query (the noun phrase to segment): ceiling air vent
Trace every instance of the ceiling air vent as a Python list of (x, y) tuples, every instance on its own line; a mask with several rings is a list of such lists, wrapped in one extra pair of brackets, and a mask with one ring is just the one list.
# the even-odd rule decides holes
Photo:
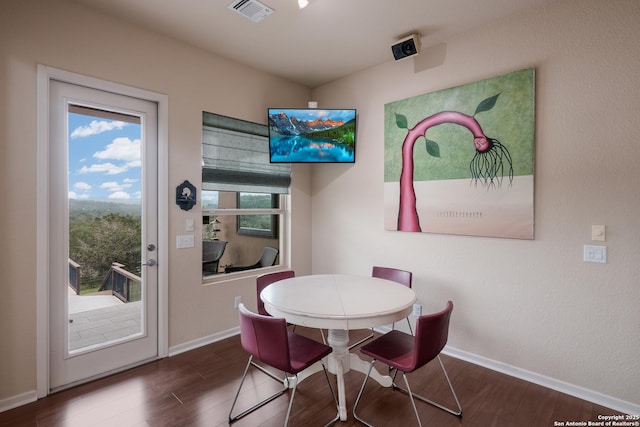
[(267, 6), (261, 3), (256, 0), (236, 0), (230, 4), (228, 8), (250, 19), (255, 22), (260, 22), (266, 17), (272, 14), (274, 10)]

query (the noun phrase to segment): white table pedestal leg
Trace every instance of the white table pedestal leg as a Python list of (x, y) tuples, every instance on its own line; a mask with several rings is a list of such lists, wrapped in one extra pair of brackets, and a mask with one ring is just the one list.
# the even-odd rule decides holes
[(329, 371), (335, 374), (337, 379), (339, 411), (340, 419), (343, 421), (347, 420), (347, 415), (345, 391), (344, 377), (344, 373), (348, 372), (350, 368), (350, 358), (348, 348), (349, 339), (348, 330), (330, 329), (328, 335), (328, 343), (333, 350), (328, 359), (328, 367)]
[[(351, 363), (350, 368), (356, 371), (361, 372), (366, 375), (369, 370), (369, 362), (363, 360), (356, 354), (351, 353), (350, 355)], [(383, 387), (391, 387), (393, 381), (389, 375), (383, 375), (374, 367), (371, 371), (371, 375), (368, 377), (376, 381)]]
[[(368, 372), (370, 363), (362, 359), (356, 354), (350, 352), (350, 369), (366, 374)], [(370, 378), (378, 382), (381, 386), (386, 387), (392, 387), (392, 378), (388, 375), (382, 375), (375, 367), (371, 369)]]

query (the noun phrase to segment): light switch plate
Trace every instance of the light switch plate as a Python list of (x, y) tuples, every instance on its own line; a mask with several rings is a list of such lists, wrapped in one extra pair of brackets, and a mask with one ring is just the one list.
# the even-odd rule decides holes
[(599, 263), (607, 263), (607, 246), (585, 245), (584, 248), (584, 262)]
[(605, 235), (605, 225), (592, 225), (592, 235), (591, 239), (594, 241), (605, 241), (606, 236)]
[(194, 239), (194, 235), (177, 235), (176, 238), (176, 248), (180, 249), (181, 248), (191, 248), (195, 246)]

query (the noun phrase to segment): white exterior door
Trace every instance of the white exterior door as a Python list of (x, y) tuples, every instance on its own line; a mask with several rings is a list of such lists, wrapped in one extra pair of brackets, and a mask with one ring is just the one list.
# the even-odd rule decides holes
[(49, 98), (49, 224), (48, 278), (49, 282), (49, 390), (54, 391), (96, 378), (158, 357), (158, 271), (157, 267), (158, 225), (158, 105), (154, 102), (68, 83), (51, 80)]

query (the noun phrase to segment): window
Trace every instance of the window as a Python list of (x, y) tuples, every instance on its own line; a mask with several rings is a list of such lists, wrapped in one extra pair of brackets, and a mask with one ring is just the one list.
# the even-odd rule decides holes
[[(278, 234), (278, 215), (241, 215), (237, 217), (237, 233), (241, 235), (251, 236), (276, 238)], [(238, 208), (243, 209), (277, 209), (279, 206), (279, 198), (277, 194), (252, 193), (238, 192), (236, 195)]]
[[(203, 218), (203, 276), (210, 278), (216, 275), (264, 267), (259, 261), (265, 247), (272, 247), (281, 252), (283, 241), (281, 237), (285, 215), (284, 207), (290, 184), (290, 165), (270, 164), (268, 156), (267, 126), (204, 112), (203, 118), (202, 165), (202, 190), (201, 195)], [(275, 261), (276, 265), (283, 262), (280, 256)]]

